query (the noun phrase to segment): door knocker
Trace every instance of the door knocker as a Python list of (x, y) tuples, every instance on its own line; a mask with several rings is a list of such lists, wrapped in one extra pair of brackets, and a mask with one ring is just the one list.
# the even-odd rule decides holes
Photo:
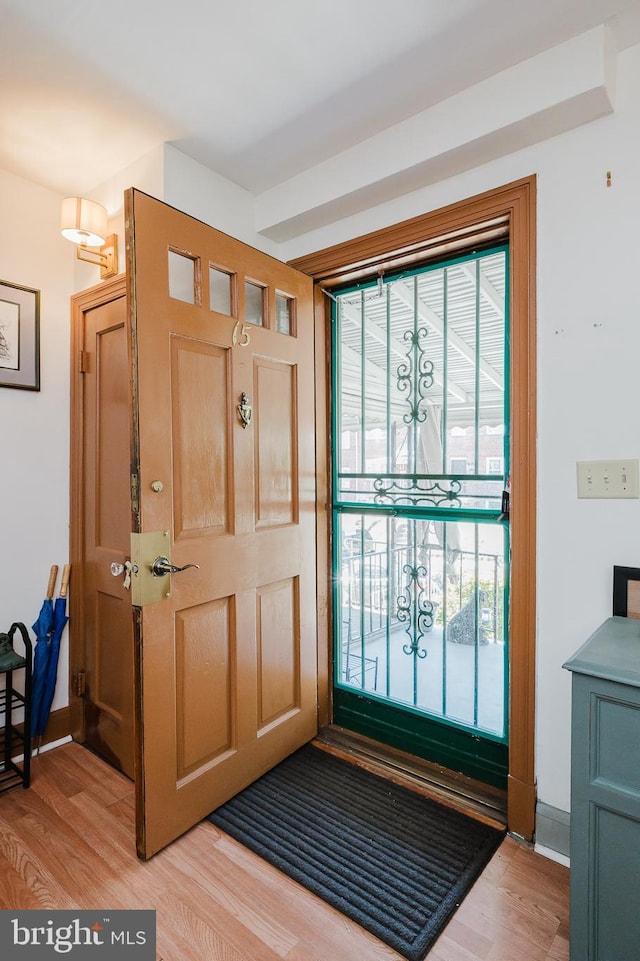
[[(241, 322), (239, 319), (233, 328), (232, 339), (232, 343), (233, 347), (237, 346), (246, 347), (250, 342), (250, 335), (248, 331), (248, 326), (245, 322), (240, 329)], [(242, 340), (238, 339), (241, 337), (243, 338)]]
[(251, 420), (252, 412), (252, 407), (249, 402), (249, 398), (247, 394), (243, 392), (241, 396), (241, 403), (236, 407), (240, 418), (243, 429), (246, 429)]

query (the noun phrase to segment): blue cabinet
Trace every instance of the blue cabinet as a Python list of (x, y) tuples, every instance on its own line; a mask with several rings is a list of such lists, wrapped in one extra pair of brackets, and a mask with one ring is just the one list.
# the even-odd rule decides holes
[(608, 618), (564, 666), (572, 673), (572, 719), (570, 933), (570, 961), (637, 961), (640, 957), (640, 903), (638, 895), (638, 877), (640, 873), (640, 621), (621, 617)]

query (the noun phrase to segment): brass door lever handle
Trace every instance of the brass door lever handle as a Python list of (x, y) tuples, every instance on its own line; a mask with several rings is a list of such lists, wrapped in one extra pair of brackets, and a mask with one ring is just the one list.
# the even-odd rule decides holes
[(161, 555), (156, 557), (151, 566), (151, 572), (154, 577), (162, 577), (167, 575), (181, 572), (191, 568), (199, 569), (199, 565), (195, 564), (188, 564), (182, 567), (172, 565), (167, 557)]

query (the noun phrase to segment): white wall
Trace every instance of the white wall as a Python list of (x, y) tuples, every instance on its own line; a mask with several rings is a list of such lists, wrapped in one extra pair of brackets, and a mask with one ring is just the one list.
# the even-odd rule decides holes
[[(61, 570), (69, 555), (69, 299), (74, 273), (74, 248), (59, 235), (60, 196), (0, 170), (0, 208), (3, 212), (0, 233), (0, 280), (41, 290), (40, 342), (41, 348), (41, 391), (35, 392), (0, 387), (0, 431), (2, 455), (0, 469), (0, 630), (7, 631), (13, 621), (23, 621), (29, 629), (36, 618), (45, 595), (50, 567), (57, 563)], [(59, 681), (53, 708), (67, 704), (67, 631), (61, 647)]]
[(221, 176), (214, 173), (186, 156), (170, 145), (166, 145), (164, 157), (165, 170), (163, 199), (171, 205), (236, 238), (269, 254), (277, 256), (277, 244), (256, 232), (255, 221), (255, 199), (252, 194)]
[[(616, 114), (545, 145), (539, 154), (538, 272), (538, 433), (539, 437), (538, 524), (538, 655), (537, 766), (541, 801), (569, 810), (569, 715), (570, 679), (560, 666), (611, 611), (612, 565), (640, 566), (640, 501), (577, 500), (575, 466), (577, 460), (640, 457), (640, 384), (637, 359), (640, 354), (640, 321), (636, 283), (640, 245), (636, 225), (640, 208), (638, 99), (640, 95), (640, 47), (621, 55)], [(606, 170), (612, 170), (612, 188), (606, 188)]]
[[(423, 213), (530, 174), (538, 176), (538, 449), (537, 690), (536, 769), (540, 800), (565, 811), (570, 808), (570, 677), (561, 665), (611, 612), (612, 565), (640, 566), (640, 501), (577, 500), (576, 492), (576, 460), (640, 457), (640, 311), (636, 289), (640, 246), (637, 224), (640, 211), (640, 178), (636, 175), (640, 150), (640, 46), (619, 55), (616, 112), (561, 136), (282, 244), (279, 255), (285, 260)], [(612, 172), (612, 187), (606, 187), (606, 171)]]
[(613, 110), (616, 60), (611, 32), (603, 25), (498, 73), (357, 144), (259, 195), (255, 215), (261, 231), (281, 242), (358, 212), (443, 180), (599, 118)]
[[(115, 174), (109, 181), (95, 188), (91, 194), (91, 198), (104, 205), (109, 213), (109, 230), (118, 235), (118, 271), (124, 273), (126, 262), (126, 254), (124, 238), (124, 194), (127, 189), (134, 187), (159, 199), (164, 199), (164, 168), (165, 150), (162, 144), (141, 157), (131, 165)], [(97, 280), (94, 268), (93, 277), (82, 284), (78, 283), (75, 289), (80, 290)]]

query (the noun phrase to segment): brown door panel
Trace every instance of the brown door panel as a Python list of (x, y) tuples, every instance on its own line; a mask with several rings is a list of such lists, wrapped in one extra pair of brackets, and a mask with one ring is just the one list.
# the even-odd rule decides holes
[[(167, 552), (173, 566), (199, 565), (168, 576), (166, 598), (142, 608), (139, 644), (138, 851), (143, 858), (151, 855), (315, 735), (317, 727), (314, 429), (314, 342), (311, 279), (275, 260), (135, 190), (127, 192), (129, 310), (132, 323), (131, 355), (134, 362), (141, 533), (167, 531)], [(238, 407), (246, 401), (252, 412), (243, 422)]]

